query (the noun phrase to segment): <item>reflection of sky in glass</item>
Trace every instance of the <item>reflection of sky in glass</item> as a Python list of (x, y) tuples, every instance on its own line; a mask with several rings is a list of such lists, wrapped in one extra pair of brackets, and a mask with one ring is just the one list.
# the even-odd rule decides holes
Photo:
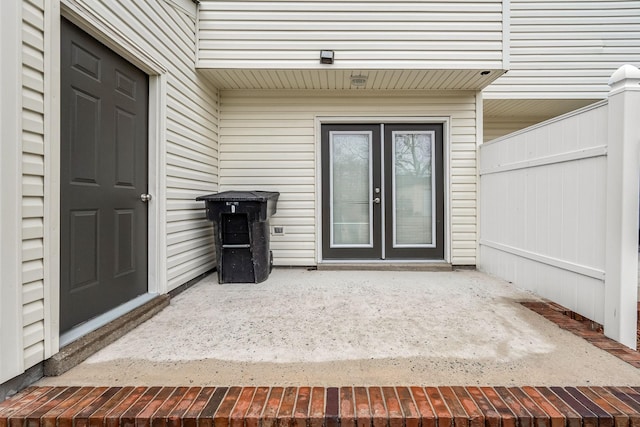
[(423, 177), (431, 177), (431, 135), (427, 134), (411, 134), (395, 133), (395, 161), (396, 175), (407, 175)]

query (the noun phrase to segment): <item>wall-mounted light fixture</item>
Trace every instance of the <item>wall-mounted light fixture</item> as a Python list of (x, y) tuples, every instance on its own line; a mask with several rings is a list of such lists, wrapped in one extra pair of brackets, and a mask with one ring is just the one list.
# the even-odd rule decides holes
[(320, 63), (323, 64), (333, 64), (334, 62), (334, 51), (330, 50), (321, 50), (320, 53)]

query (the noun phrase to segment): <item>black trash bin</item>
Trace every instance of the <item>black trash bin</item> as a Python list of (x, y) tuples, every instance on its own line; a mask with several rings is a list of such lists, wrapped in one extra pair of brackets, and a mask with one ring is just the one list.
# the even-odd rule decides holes
[(276, 213), (276, 207), (279, 193), (263, 191), (227, 191), (198, 197), (196, 201), (206, 201), (207, 218), (212, 221), (214, 230), (217, 260), (217, 267), (219, 283), (259, 283), (267, 279), (272, 268), (273, 258), (269, 246), (269, 218)]

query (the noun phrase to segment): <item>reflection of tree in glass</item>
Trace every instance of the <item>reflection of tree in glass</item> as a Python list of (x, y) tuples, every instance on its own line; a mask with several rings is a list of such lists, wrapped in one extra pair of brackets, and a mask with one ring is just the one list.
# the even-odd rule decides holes
[(430, 134), (409, 133), (399, 133), (394, 133), (395, 173), (394, 191), (395, 201), (395, 243), (402, 244), (427, 244), (431, 242), (432, 194), (432, 140)]
[(431, 140), (430, 135), (420, 134), (395, 134), (395, 166), (397, 175), (411, 175), (419, 177), (431, 177)]
[(369, 158), (368, 142), (366, 137), (362, 136), (353, 136), (351, 137), (343, 136), (334, 143), (334, 161), (344, 164), (345, 163), (352, 162), (357, 165), (368, 164)]

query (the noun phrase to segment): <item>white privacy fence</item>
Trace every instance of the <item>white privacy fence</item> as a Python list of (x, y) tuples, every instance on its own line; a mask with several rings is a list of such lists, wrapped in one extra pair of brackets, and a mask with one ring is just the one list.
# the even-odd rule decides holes
[(611, 91), (607, 100), (482, 145), (479, 150), (480, 180), (480, 212), (479, 269), (512, 282), (604, 325), (606, 335), (635, 349), (636, 329), (638, 246), (638, 214), (640, 166), (640, 70), (631, 66), (623, 66), (610, 79)]

